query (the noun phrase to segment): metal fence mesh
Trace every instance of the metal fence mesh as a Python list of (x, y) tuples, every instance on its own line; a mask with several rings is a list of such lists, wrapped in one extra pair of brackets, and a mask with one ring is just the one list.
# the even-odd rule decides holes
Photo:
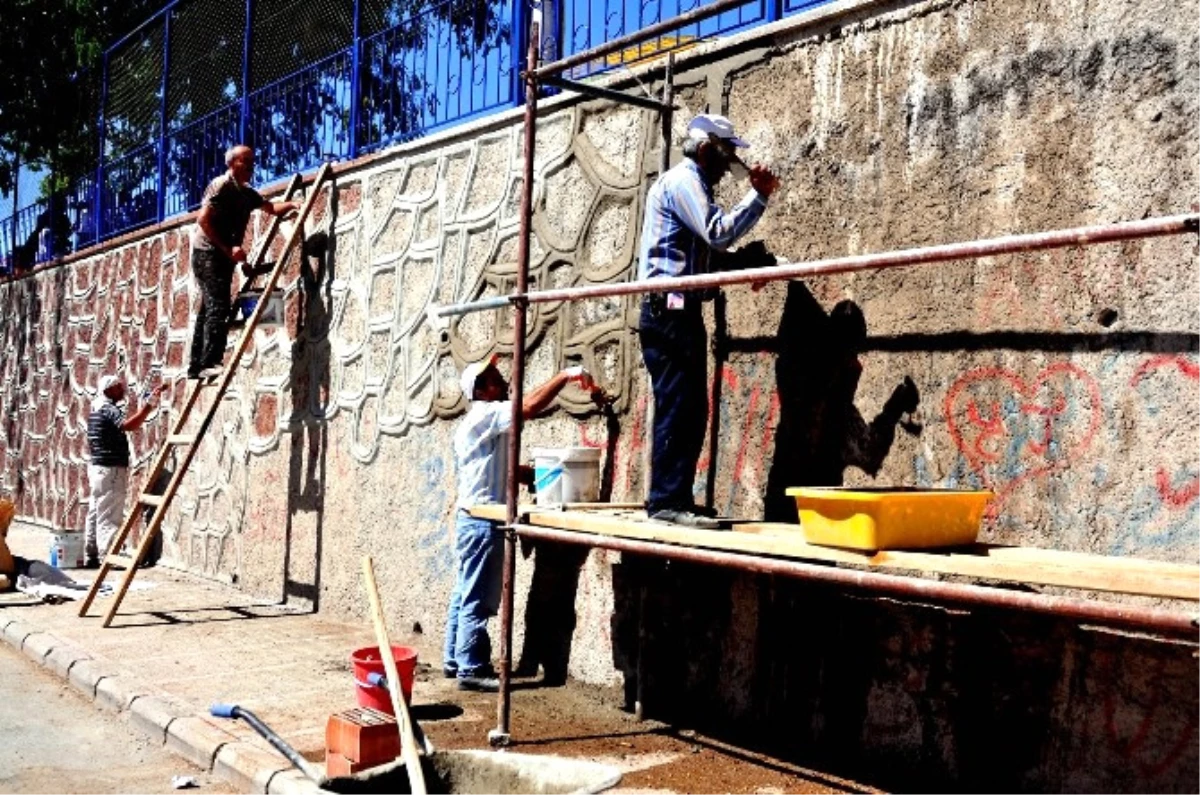
[(255, 3), (253, 21), (254, 43), (251, 59), (251, 91), (255, 90), (294, 73), (350, 46), (353, 40), (354, 0), (260, 0)]
[(242, 94), (244, 37), (245, 33), (245, 0), (190, 0), (172, 9), (170, 23), (170, 57), (167, 96), (167, 132), (173, 132), (239, 99)]
[[(197, 207), (206, 184), (224, 169), (223, 154), (235, 142), (256, 147), (260, 184), (332, 159), (346, 159), (521, 103), (523, 95), (515, 72), (524, 56), (519, 33), (535, 8), (542, 14), (543, 57), (554, 61), (715, 2), (711, 0), (177, 0), (107, 52), (104, 69), (89, 77), (96, 87), (80, 91), (81, 113), (85, 141), (99, 115), (103, 148), (75, 154), (50, 199), (22, 187), (19, 207), (0, 198), (0, 271), (37, 262)], [(731, 9), (581, 65), (570, 74), (580, 76), (644, 61), (713, 36), (725, 35), (833, 0), (750, 0)]]
[(116, 158), (155, 141), (160, 132), (162, 79), (164, 62), (163, 23), (160, 21), (136, 34), (108, 59), (108, 83), (105, 106), (105, 158)]

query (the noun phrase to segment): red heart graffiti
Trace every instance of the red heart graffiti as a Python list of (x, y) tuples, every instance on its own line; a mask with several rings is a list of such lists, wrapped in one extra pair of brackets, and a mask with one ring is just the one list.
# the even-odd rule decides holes
[(1007, 368), (987, 367), (971, 370), (958, 378), (947, 393), (943, 409), (952, 440), (982, 481), (998, 495), (988, 513), (994, 513), (1002, 499), (1023, 482), (1065, 469), (1091, 446), (1102, 421), (1102, 399), (1098, 383), (1088, 372), (1070, 362), (1061, 362), (1046, 367), (1030, 382)]
[[(1170, 355), (1157, 355), (1151, 357), (1141, 364), (1130, 379), (1130, 386), (1135, 389), (1146, 379), (1159, 374), (1176, 375), (1190, 381), (1200, 380), (1200, 365), (1187, 357)], [(1175, 480), (1166, 466), (1159, 465), (1155, 472), (1155, 486), (1164, 504), (1173, 509), (1183, 509), (1200, 498), (1200, 478), (1186, 478), (1181, 485), (1176, 485)]]

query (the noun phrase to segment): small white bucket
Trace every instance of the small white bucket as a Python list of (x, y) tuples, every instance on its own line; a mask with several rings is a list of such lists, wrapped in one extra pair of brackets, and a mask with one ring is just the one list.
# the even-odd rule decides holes
[(82, 532), (65, 532), (51, 535), (49, 549), (48, 562), (53, 566), (60, 569), (71, 568), (82, 568), (84, 564), (84, 538)]
[(601, 449), (588, 447), (572, 447), (568, 448), (535, 448), (531, 450), (534, 460), (534, 477), (536, 493), (536, 503), (541, 506), (568, 503), (597, 502), (599, 498)]

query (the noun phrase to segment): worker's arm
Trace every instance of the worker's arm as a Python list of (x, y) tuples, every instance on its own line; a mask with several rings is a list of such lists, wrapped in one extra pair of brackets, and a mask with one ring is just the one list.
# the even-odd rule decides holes
[(270, 215), (277, 216), (286, 216), (299, 211), (300, 206), (299, 202), (290, 201), (278, 202), (265, 201), (259, 209)]
[(524, 399), (522, 403), (522, 417), (527, 420), (535, 417), (547, 409), (551, 403), (567, 384), (574, 382), (579, 384), (580, 388), (590, 392), (595, 393), (598, 389), (591, 376), (581, 367), (576, 366), (560, 372), (542, 384), (532, 390)]
[(682, 222), (714, 250), (724, 251), (754, 226), (765, 211), (767, 199), (778, 183), (777, 179), (766, 170), (756, 165), (751, 171), (752, 188), (738, 205), (726, 213), (710, 201), (699, 179), (692, 174), (681, 175), (672, 194), (674, 209)]
[(128, 432), (136, 430), (142, 426), (156, 405), (154, 398), (163, 393), (166, 389), (165, 383), (154, 390), (146, 401), (146, 402), (124, 420), (121, 426), (122, 431)]

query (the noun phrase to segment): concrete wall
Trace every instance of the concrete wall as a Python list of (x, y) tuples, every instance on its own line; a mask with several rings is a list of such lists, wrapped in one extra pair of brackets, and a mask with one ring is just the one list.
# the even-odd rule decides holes
[[(697, 494), (728, 513), (789, 518), (785, 486), (823, 483), (985, 486), (998, 492), (983, 533), (986, 540), (1196, 563), (1200, 557), (1200, 432), (1195, 237), (1136, 242), (729, 291), (708, 310), (718, 395), (712, 438), (697, 476)], [(681, 68), (677, 133), (694, 111), (728, 112), (785, 184), (753, 235), (792, 261), (1183, 212), (1198, 196), (1196, 2), (977, 2), (847, 3), (693, 55)], [(1197, 774), (1195, 649), (1017, 616), (896, 604), (792, 583), (543, 547), (520, 570), (518, 617), (530, 604), (544, 631), (517, 640), (529, 658), (569, 662), (571, 675), (597, 684), (633, 686), (638, 585), (649, 583), (645, 669), (648, 711), (889, 787), (1194, 790)], [(373, 554), (394, 626), (439, 635), (451, 581), (452, 421), (464, 409), (455, 374), (463, 362), (509, 349), (508, 313), (471, 315), (442, 336), (425, 319), (428, 305), (509, 292), (514, 276), (521, 121), (513, 116), (401, 149), (344, 172), (320, 200), (308, 230), (332, 233), (329, 255), (289, 266), (287, 327), (260, 333), (166, 527), (168, 555), (194, 570), (342, 617), (363, 616), (359, 556)], [(196, 294), (188, 273), (187, 228), (170, 228), (0, 288), (4, 306), (2, 481), (26, 521), (81, 527), (87, 402), (100, 372), (118, 368), (136, 379), (168, 379), (178, 404)], [(532, 279), (541, 286), (625, 280), (633, 265), (644, 191), (658, 166), (657, 117), (644, 111), (558, 102), (539, 123)], [(573, 362), (585, 363), (617, 398), (615, 418), (590, 415), (582, 395), (567, 391), (553, 415), (528, 427), (526, 445), (585, 444), (606, 448), (605, 491), (619, 501), (643, 494), (648, 391), (632, 326), (634, 302), (614, 300), (540, 308), (531, 316), (530, 384)], [(843, 299), (860, 306), (870, 334), (857, 366), (835, 355), (826, 313)], [(899, 427), (875, 418), (905, 375), (919, 388), (920, 408)], [(162, 414), (132, 438), (140, 467), (166, 433)], [(732, 202), (745, 185), (727, 184), (719, 194)]]

